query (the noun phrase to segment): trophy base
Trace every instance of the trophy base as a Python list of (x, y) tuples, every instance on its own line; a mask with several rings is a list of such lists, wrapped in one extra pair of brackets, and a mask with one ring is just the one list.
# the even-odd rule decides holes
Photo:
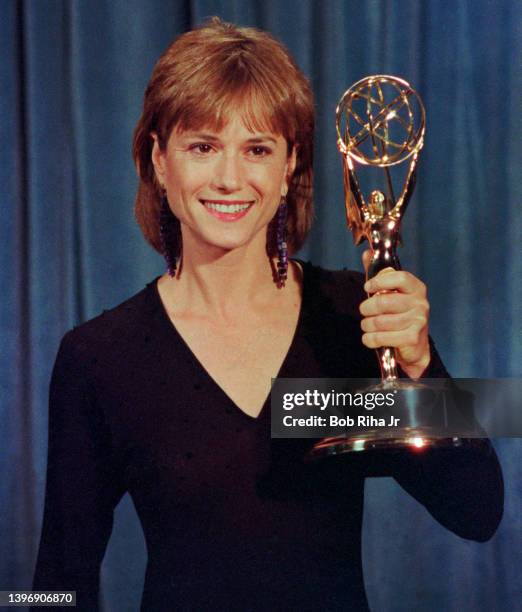
[[(388, 393), (393, 392), (396, 399), (392, 410), (388, 408), (373, 411), (387, 426), (371, 427), (354, 425), (343, 435), (324, 438), (318, 441), (308, 453), (307, 460), (316, 459), (348, 453), (375, 453), (399, 451), (418, 451), (429, 448), (443, 448), (450, 449), (482, 446), (483, 440), (476, 438), (455, 435), (454, 423), (455, 412), (450, 409), (451, 399), (444, 387), (429, 386), (417, 381), (397, 380), (383, 381), (360, 392), (364, 394)], [(396, 418), (391, 420), (391, 410)], [(401, 425), (391, 425), (392, 421)]]
[(341, 455), (347, 453), (357, 453), (361, 452), (372, 453), (385, 452), (418, 451), (429, 448), (444, 448), (448, 449), (478, 447), (482, 447), (483, 443), (482, 439), (452, 437), (454, 438), (440, 438), (414, 431), (412, 432), (405, 432), (401, 435), (396, 437), (383, 437), (381, 432), (375, 432), (372, 436), (370, 431), (366, 436), (342, 436), (323, 439), (314, 445), (310, 451), (307, 458), (312, 460)]

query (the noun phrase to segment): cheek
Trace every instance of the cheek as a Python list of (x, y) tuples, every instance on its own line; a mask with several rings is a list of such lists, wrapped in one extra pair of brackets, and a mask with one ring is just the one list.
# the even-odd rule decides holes
[(167, 170), (167, 183), (170, 191), (174, 194), (190, 194), (195, 192), (205, 184), (208, 172), (202, 163), (197, 165), (187, 163), (182, 160), (171, 163)]
[(249, 183), (260, 193), (267, 196), (279, 197), (281, 194), (281, 189), (284, 183), (284, 170), (278, 166), (276, 167), (269, 165), (252, 168), (249, 173)]

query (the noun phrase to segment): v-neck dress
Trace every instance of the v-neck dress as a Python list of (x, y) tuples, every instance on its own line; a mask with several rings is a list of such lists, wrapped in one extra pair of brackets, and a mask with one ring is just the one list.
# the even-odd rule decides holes
[[(310, 440), (270, 440), (269, 399), (256, 419), (241, 411), (208, 374), (171, 323), (161, 301), (155, 280), (128, 301), (67, 333), (62, 341), (53, 372), (50, 395), (48, 464), (44, 519), (33, 588), (41, 590), (77, 590), (77, 610), (92, 612), (98, 611), (99, 571), (112, 527), (114, 508), (126, 491), (132, 498), (145, 535), (148, 557), (141, 611), (210, 610), (367, 610), (361, 562), (361, 536), (364, 476), (393, 475), (405, 489), (417, 498), (440, 522), (463, 537), (486, 539), (493, 533), (502, 513), (502, 476), (493, 450), (478, 455), (434, 453), (378, 460), (303, 462)], [(279, 374), (283, 377), (379, 377), (376, 354), (362, 346), (358, 305), (364, 298), (362, 274), (346, 271), (330, 272), (307, 263), (303, 265), (303, 302), (295, 334)], [(434, 347), (428, 376), (447, 376)]]

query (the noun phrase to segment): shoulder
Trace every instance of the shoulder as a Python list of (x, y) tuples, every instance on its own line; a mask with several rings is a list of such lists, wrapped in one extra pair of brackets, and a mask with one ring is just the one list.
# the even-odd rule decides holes
[(139, 334), (146, 333), (146, 329), (150, 324), (151, 316), (160, 304), (154, 297), (156, 279), (140, 291), (120, 304), (75, 327), (63, 336), (60, 348), (60, 352), (70, 355), (82, 362), (95, 359), (97, 355), (116, 354), (124, 355), (128, 348)]
[(359, 304), (367, 297), (364, 291), (365, 275), (360, 272), (346, 269), (338, 270), (330, 270), (315, 265), (310, 262), (300, 262), (303, 268), (304, 282), (304, 293), (305, 297), (327, 311), (359, 317)]

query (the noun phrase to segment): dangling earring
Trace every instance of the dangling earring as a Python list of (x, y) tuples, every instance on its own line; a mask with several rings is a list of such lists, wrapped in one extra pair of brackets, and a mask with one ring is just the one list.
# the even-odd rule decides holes
[(177, 260), (176, 255), (177, 229), (176, 224), (177, 220), (170, 208), (167, 197), (166, 192), (163, 191), (160, 210), (160, 232), (162, 252), (167, 264), (167, 270), (170, 277), (175, 277)]
[(277, 213), (277, 220), (276, 235), (278, 259), (277, 265), (278, 279), (278, 287), (284, 287), (287, 279), (288, 267), (288, 254), (286, 238), (287, 238), (287, 204), (285, 196), (283, 196), (280, 203)]

